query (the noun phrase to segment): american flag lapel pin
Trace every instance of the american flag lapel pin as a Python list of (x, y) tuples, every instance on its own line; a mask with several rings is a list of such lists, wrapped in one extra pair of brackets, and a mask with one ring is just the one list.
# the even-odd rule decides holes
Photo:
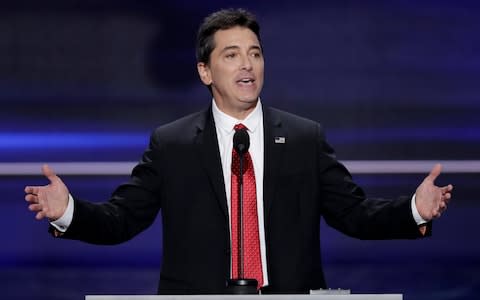
[(286, 140), (285, 137), (277, 136), (274, 138), (274, 142), (277, 144), (285, 144)]

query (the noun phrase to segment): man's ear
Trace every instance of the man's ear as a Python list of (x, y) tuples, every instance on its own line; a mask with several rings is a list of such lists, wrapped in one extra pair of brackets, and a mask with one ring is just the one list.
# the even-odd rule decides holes
[(197, 65), (197, 70), (201, 80), (207, 86), (212, 84), (212, 80), (210, 71), (209, 67), (206, 63), (202, 62), (198, 62)]

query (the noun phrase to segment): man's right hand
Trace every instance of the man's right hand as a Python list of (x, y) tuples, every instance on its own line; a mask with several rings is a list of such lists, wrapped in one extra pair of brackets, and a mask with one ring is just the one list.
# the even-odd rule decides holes
[(47, 177), (50, 182), (50, 184), (43, 186), (29, 186), (25, 187), (25, 192), (26, 194), (25, 199), (29, 204), (28, 208), (32, 211), (36, 213), (36, 219), (40, 220), (46, 217), (50, 221), (54, 221), (60, 218), (64, 213), (68, 204), (69, 192), (66, 186), (63, 182), (48, 165), (42, 165), (42, 173)]

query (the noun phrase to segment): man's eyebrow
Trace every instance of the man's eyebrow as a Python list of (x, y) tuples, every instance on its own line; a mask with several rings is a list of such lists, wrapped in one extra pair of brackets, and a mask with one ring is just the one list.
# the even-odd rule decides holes
[[(240, 49), (240, 46), (236, 45), (230, 45), (232, 46), (227, 46), (222, 49), (221, 53), (222, 53), (229, 50), (236, 50)], [(251, 45), (248, 50), (257, 50), (262, 51), (262, 48), (258, 45)]]
[(230, 45), (232, 46), (227, 46), (223, 48), (221, 52), (223, 53), (224, 52), (230, 50), (238, 50), (240, 47), (236, 45)]

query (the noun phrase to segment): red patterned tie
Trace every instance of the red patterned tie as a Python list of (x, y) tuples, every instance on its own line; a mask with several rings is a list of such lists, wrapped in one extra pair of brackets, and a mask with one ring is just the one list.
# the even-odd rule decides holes
[[(233, 279), (240, 278), (250, 278), (258, 281), (257, 289), (263, 286), (263, 280), (260, 250), (257, 210), (255, 176), (252, 160), (249, 152), (244, 154), (243, 173), (243, 246), (244, 263), (243, 266), (243, 277), (240, 273), (240, 268), (239, 245), (241, 241), (238, 230), (240, 226), (238, 218), (239, 204), (238, 194), (239, 188), (240, 158), (237, 152), (233, 148), (232, 153), (231, 188), (231, 216), (232, 238), (232, 275)], [(247, 128), (242, 124), (236, 124), (234, 130), (241, 130)]]

